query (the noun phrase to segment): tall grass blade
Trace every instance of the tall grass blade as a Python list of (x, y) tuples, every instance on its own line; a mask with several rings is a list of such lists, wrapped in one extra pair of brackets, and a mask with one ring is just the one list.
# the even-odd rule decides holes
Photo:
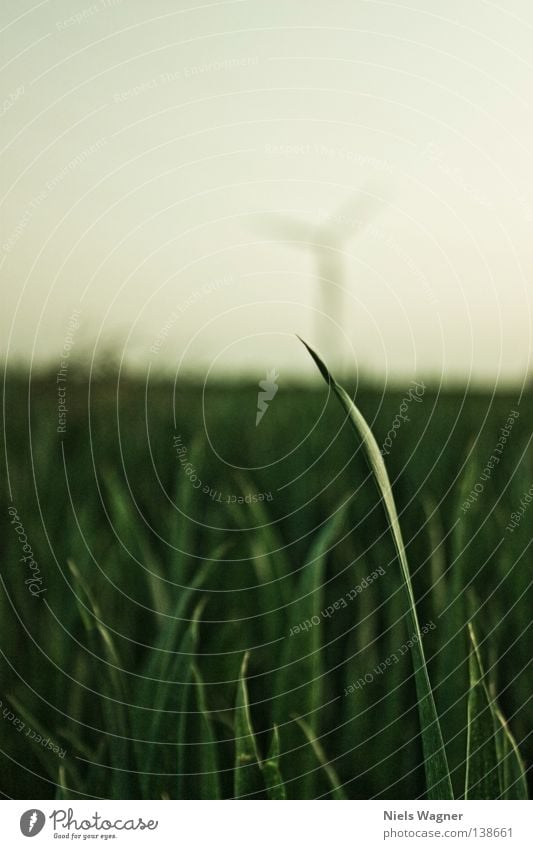
[(69, 794), (67, 786), (66, 773), (65, 767), (61, 765), (58, 772), (57, 788), (55, 796), (55, 800), (66, 800), (69, 798)]
[(234, 725), (235, 729), (235, 758), (234, 781), (234, 798), (247, 798), (260, 795), (264, 790), (264, 783), (260, 765), (260, 759), (252, 726), (246, 680), (248, 660), (249, 655), (246, 653), (241, 667), (237, 690)]
[(121, 547), (120, 552), (122, 557), (127, 558), (129, 582), (133, 582), (133, 594), (138, 602), (146, 598), (146, 587), (151, 597), (151, 603), (156, 611), (167, 611), (168, 600), (166, 587), (162, 579), (161, 571), (149, 547), (139, 515), (134, 507), (134, 502), (129, 500), (117, 476), (113, 473), (108, 473), (105, 479), (110, 505), (109, 510), (113, 531)]
[(523, 800), (528, 799), (528, 791), (525, 767), (516, 742), (501, 711), (496, 707), (495, 711), (497, 726), (496, 745), (499, 764), (499, 769), (502, 798), (507, 799)]
[(462, 797), (465, 784), (466, 716), (469, 690), (469, 651), (467, 597), (468, 575), (472, 548), (475, 543), (475, 512), (462, 513), (461, 507), (476, 483), (479, 465), (477, 453), (472, 452), (453, 498), (453, 511), (454, 525), (451, 535), (450, 562), (445, 574), (447, 603), (440, 615), (441, 648), (436, 657), (437, 681), (442, 682), (437, 693), (437, 703), (442, 719), (442, 727), (453, 784), (457, 797)]
[(316, 759), (325, 772), (329, 784), (331, 788), (331, 797), (338, 800), (343, 800), (346, 798), (342, 789), (342, 784), (335, 770), (329, 762), (325, 753), (320, 743), (314, 734), (310, 725), (303, 720), (299, 719), (297, 721), (307, 739)]
[[(291, 570), (290, 561), (286, 553), (284, 542), (277, 525), (272, 519), (263, 503), (252, 501), (248, 506), (249, 513), (256, 525), (256, 531), (260, 539), (260, 549), (256, 544), (252, 550), (255, 568), (258, 574), (258, 580), (268, 582), (270, 589), (268, 593), (268, 601), (273, 609), (291, 603), (291, 590), (289, 578)], [(245, 478), (238, 476), (241, 492), (245, 494), (254, 488), (252, 483), (247, 483)], [(240, 521), (239, 512), (231, 504), (233, 515)], [(252, 542), (258, 539), (252, 535)], [(263, 593), (268, 592), (265, 586)]]
[[(153, 709), (149, 730), (150, 740), (154, 741), (145, 755), (143, 762), (147, 775), (143, 777), (144, 783), (157, 781), (157, 776), (150, 776), (149, 773), (156, 772), (158, 765), (176, 762), (166, 757), (165, 748), (174, 753), (176, 740), (181, 741), (180, 728), (186, 717), (186, 698), (191, 676), (191, 667), (194, 660), (198, 641), (199, 621), (206, 601), (202, 598), (195, 608), (192, 618), (179, 643), (179, 649), (165, 657), (163, 670), (165, 677), (153, 689)], [(178, 773), (187, 771), (182, 762), (183, 754), (182, 747), (178, 745)], [(169, 746), (165, 747), (166, 742)]]
[(108, 681), (111, 695), (102, 692), (100, 701), (105, 725), (107, 748), (110, 764), (113, 768), (111, 774), (112, 778), (107, 792), (114, 798), (126, 798), (130, 792), (131, 781), (128, 770), (135, 770), (135, 760), (133, 750), (127, 738), (131, 736), (130, 715), (126, 708), (128, 694), (125, 686), (121, 661), (112, 634), (104, 624), (100, 608), (94, 596), (90, 585), (73, 561), (69, 559), (67, 563), (72, 575), (78, 609), (94, 656), (91, 660), (91, 664), (96, 660), (103, 664), (104, 670), (103, 679)]
[(470, 689), (468, 701), (467, 742), (465, 799), (499, 799), (502, 792), (496, 743), (496, 729), (494, 708), (485, 680), (479, 649), (472, 625), (468, 624), (471, 647), (469, 666), (470, 678)]
[[(28, 730), (34, 730), (44, 741), (47, 737), (53, 742), (55, 737), (36, 718), (22, 702), (18, 700), (15, 696), (11, 695), (9, 701), (19, 716), (23, 718), (28, 726)], [(40, 744), (36, 744), (34, 751), (37, 758), (43, 766), (47, 775), (53, 779), (57, 778), (55, 757), (52, 757), (49, 747), (43, 748)], [(64, 771), (67, 762), (60, 767)], [(64, 747), (59, 747), (61, 751)], [(76, 774), (75, 778), (80, 778)]]
[(427, 796), (431, 799), (453, 799), (453, 794), (450, 776), (441, 730), (429, 679), (406, 554), (391, 486), (382, 455), (370, 428), (362, 415), (348, 394), (334, 379), (325, 365), (316, 353), (301, 339), (310, 354), (327, 384), (339, 400), (356, 432), (363, 442), (369, 464), (374, 475), (387, 514), (400, 564), (405, 588), (408, 597), (410, 623), (414, 641), (412, 652), (419, 711), (427, 786)]
[(216, 800), (221, 798), (216, 737), (206, 699), (203, 679), (195, 663), (190, 666), (190, 679), (184, 707), (188, 710), (182, 714), (179, 726), (179, 751), (178, 758), (179, 770), (177, 799), (195, 799)]
[[(324, 608), (324, 585), (326, 562), (329, 551), (345, 521), (347, 512), (345, 503), (321, 529), (310, 549), (296, 589), (296, 600), (290, 605), (287, 623), (292, 633), (287, 635), (276, 687), (275, 717), (281, 728), (281, 739), (285, 752), (298, 744), (300, 735), (290, 720), (294, 715), (304, 719), (315, 734), (319, 734), (320, 712), (324, 700), (323, 696), (325, 675), (323, 652), (323, 618), (321, 612)], [(283, 773), (288, 780), (295, 775), (300, 776), (290, 797), (305, 799), (313, 798), (316, 791), (315, 757), (309, 746), (305, 745), (299, 749), (299, 758), (287, 753), (282, 760)]]

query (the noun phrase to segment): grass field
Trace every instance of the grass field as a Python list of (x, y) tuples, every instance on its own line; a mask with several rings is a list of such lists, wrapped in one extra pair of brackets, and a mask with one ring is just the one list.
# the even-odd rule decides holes
[[(446, 781), (428, 774), (427, 744), (440, 728), (454, 796), (475, 798), (524, 797), (523, 767), (531, 764), (531, 572), (532, 394), (447, 390), (415, 383), (383, 393), (369, 386), (347, 387), (372, 429), (390, 477), (410, 571), (420, 640), (386, 512), (366, 452), (339, 402), (323, 383), (282, 385), (256, 427), (258, 383), (190, 383), (105, 376), (90, 384), (73, 370), (66, 385), (66, 414), (59, 419), (56, 376), (8, 375), (5, 389), (4, 524), (0, 597), (2, 794), (16, 798), (228, 798), (409, 798), (445, 794)], [(432, 723), (414, 673), (416, 667), (430, 682), (439, 721)]]

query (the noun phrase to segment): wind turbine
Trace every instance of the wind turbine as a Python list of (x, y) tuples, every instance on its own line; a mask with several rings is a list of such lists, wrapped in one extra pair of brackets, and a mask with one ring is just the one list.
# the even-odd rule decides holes
[(366, 191), (363, 196), (352, 197), (338, 206), (334, 213), (323, 216), (318, 223), (311, 221), (284, 216), (265, 215), (268, 230), (272, 236), (293, 246), (310, 250), (314, 253), (316, 272), (315, 333), (317, 346), (331, 362), (336, 362), (337, 371), (344, 370), (348, 354), (345, 333), (346, 302), (345, 261), (345, 252), (351, 240), (366, 227), (378, 208), (379, 199), (374, 195)]

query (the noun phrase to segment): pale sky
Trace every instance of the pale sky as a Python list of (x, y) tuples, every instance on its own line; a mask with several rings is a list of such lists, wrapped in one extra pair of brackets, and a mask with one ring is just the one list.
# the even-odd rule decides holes
[(527, 0), (501, 3), (449, 0), (375, 1), (347, 0), (237, 0), (214, 3), (126, 0), (32, 2), (4, 0), (1, 7), (2, 50), (1, 329), (2, 356), (12, 362), (59, 363), (67, 339), (70, 353), (110, 351), (141, 368), (194, 369), (202, 375), (264, 371), (312, 373), (312, 365), (292, 334), (299, 333), (320, 349), (334, 368), (359, 370), (380, 380), (430, 376), (497, 383), (522, 380), (531, 367), (533, 250), (533, 5)]

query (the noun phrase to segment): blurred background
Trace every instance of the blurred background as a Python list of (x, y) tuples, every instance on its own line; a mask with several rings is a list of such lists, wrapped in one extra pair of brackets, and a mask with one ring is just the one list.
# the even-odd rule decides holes
[(209, 3), (127, 0), (23, 2), (2, 5), (4, 49), (2, 124), (1, 355), (11, 363), (58, 364), (73, 312), (79, 311), (74, 343), (78, 356), (123, 359), (130, 367), (200, 374), (251, 374), (276, 366), (282, 375), (311, 373), (311, 366), (292, 338), (296, 331), (319, 347), (332, 366), (385, 381), (424, 375), (451, 381), (522, 382), (531, 363), (531, 269), (533, 219), (531, 9), (526, 0), (514, 0), (504, 8), (488, 2), (409, 3), (342, 0), (264, 4), (256, 0)]

